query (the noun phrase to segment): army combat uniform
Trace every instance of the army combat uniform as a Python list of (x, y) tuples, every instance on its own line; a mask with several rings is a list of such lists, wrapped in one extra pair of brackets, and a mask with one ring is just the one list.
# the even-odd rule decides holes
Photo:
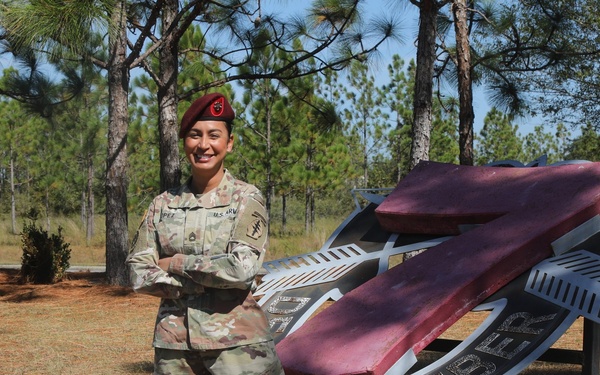
[[(224, 351), (234, 356), (250, 356), (243, 363), (255, 363), (258, 369), (244, 368), (234, 374), (282, 374), (281, 365), (275, 354), (268, 323), (264, 314), (252, 295), (251, 288), (264, 259), (267, 238), (266, 215), (262, 196), (256, 187), (236, 179), (226, 170), (225, 175), (217, 188), (205, 194), (196, 195), (191, 192), (187, 183), (175, 189), (168, 190), (154, 199), (137, 233), (127, 262), (130, 267), (133, 287), (136, 292), (162, 297), (156, 321), (153, 345), (161, 356), (168, 357), (171, 350), (185, 351), (186, 356), (200, 350), (209, 357)], [(163, 271), (157, 264), (162, 257), (173, 257), (168, 272)], [(192, 372), (176, 372), (169, 370), (171, 374)]]

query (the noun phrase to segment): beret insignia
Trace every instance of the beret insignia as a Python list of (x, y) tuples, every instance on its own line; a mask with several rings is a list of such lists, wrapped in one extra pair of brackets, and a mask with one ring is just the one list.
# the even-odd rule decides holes
[(210, 93), (199, 98), (193, 102), (183, 116), (181, 123), (179, 134), (179, 138), (184, 138), (187, 133), (197, 121), (223, 121), (229, 124), (231, 124), (235, 117), (235, 112), (226, 98), (221, 93)]
[(211, 114), (216, 117), (218, 117), (222, 115), (224, 106), (224, 97), (220, 97), (214, 101), (212, 106), (211, 109)]

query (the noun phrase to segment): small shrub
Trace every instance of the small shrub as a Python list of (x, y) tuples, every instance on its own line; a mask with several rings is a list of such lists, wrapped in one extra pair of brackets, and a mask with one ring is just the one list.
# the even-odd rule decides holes
[(49, 235), (48, 232), (32, 223), (25, 224), (21, 236), (23, 252), (21, 262), (21, 279), (25, 282), (32, 282), (38, 284), (50, 284), (58, 282), (65, 278), (66, 272), (70, 265), (69, 262), (71, 253), (70, 244), (65, 242), (62, 233), (62, 227), (58, 227), (58, 234)]

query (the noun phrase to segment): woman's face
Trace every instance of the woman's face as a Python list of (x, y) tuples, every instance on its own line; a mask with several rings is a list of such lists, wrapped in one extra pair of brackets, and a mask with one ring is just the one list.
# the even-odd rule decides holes
[(186, 156), (191, 164), (194, 175), (210, 178), (223, 170), (223, 164), (225, 156), (232, 150), (233, 144), (233, 136), (228, 132), (225, 121), (199, 121), (195, 123), (185, 136), (184, 141), (184, 149)]

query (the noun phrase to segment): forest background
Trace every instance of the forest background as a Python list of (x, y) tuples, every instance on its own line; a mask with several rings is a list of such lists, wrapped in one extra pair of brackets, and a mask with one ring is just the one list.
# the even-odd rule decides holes
[[(209, 43), (227, 45), (225, 33), (213, 40), (206, 40), (211, 26), (191, 23), (179, 39), (178, 114), (179, 119), (190, 101), (206, 92), (219, 91), (230, 97), (237, 114), (234, 126), (235, 149), (225, 162), (234, 175), (259, 187), (266, 194), (271, 222), (272, 258), (317, 250), (328, 234), (355, 208), (350, 190), (393, 187), (410, 169), (416, 67), (415, 56), (400, 41), (413, 42), (414, 35), (398, 35), (363, 55), (359, 53), (341, 65), (329, 65), (317, 54), (306, 60), (312, 73), (284, 77), (263, 73), (284, 65), (305, 48), (301, 38), (288, 39), (289, 52), (267, 46), (253, 52), (244, 64), (224, 69), (222, 55), (207, 53), (200, 56), (192, 52)], [(109, 76), (96, 66), (79, 59), (54, 58), (52, 53), (24, 53), (10, 47), (9, 38), (3, 38), (3, 54), (12, 54), (0, 80), (0, 223), (0, 248), (17, 248), (22, 224), (33, 219), (49, 230), (68, 225), (68, 239), (83, 250), (102, 248), (107, 244), (104, 220), (107, 211), (106, 182), (110, 163)], [(527, 26), (529, 13), (514, 12), (515, 7), (530, 7), (538, 12), (552, 13), (559, 23), (560, 10), (568, 9), (586, 19), (570, 19), (570, 27), (587, 38), (586, 53), (565, 63), (508, 77), (518, 83), (527, 104), (516, 110), (492, 89), (500, 87), (484, 73), (476, 74), (477, 94), (489, 96), (490, 105), (474, 137), (474, 162), (478, 165), (509, 159), (527, 163), (545, 155), (549, 163), (574, 159), (600, 161), (598, 116), (597, 83), (600, 19), (587, 9), (594, 1), (539, 1), (468, 2), (473, 14), (483, 14), (484, 5), (495, 4), (496, 20), (513, 15), (513, 28)], [(152, 198), (161, 192), (161, 121), (157, 93), (162, 90), (146, 71), (157, 71), (161, 61), (150, 53), (145, 64), (153, 69), (133, 69), (129, 87), (126, 162), (128, 231), (131, 235)], [(459, 104), (455, 78), (443, 66), (452, 65), (453, 48), (448, 39), (439, 38), (432, 115), (429, 160), (459, 164)], [(396, 14), (405, 32), (418, 16), (407, 1), (362, 2), (365, 18)], [(294, 20), (311, 16), (317, 6), (329, 6), (334, 1), (317, 1), (303, 9), (272, 1), (272, 14)], [(474, 50), (499, 48), (491, 35), (472, 31)], [(438, 1), (441, 23), (453, 19), (445, 1)], [(110, 53), (105, 41), (99, 37), (94, 48)], [(224, 77), (235, 74), (246, 77), (230, 83)], [(222, 77), (223, 85), (206, 87), (200, 83), (215, 82)], [(187, 177), (186, 164), (181, 158), (182, 178)], [(527, 120), (525, 135), (518, 129)], [(103, 255), (93, 255), (101, 264)], [(229, 54), (245, 54), (241, 49)], [(336, 6), (348, 7), (340, 0)], [(451, 34), (447, 26), (440, 31)], [(428, 2), (409, 1), (414, 5)]]

